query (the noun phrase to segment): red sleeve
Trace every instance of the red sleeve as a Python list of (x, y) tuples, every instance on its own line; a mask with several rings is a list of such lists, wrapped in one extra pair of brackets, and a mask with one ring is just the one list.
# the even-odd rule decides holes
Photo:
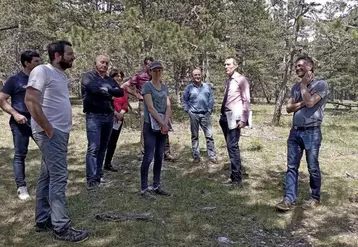
[(123, 98), (122, 100), (123, 104), (122, 105), (122, 109), (126, 111), (124, 112), (128, 112), (128, 95), (126, 91), (127, 90), (123, 90), (124, 94), (122, 98)]
[(115, 110), (115, 111), (120, 112), (121, 108), (121, 104), (120, 101), (122, 100), (119, 100), (123, 97), (116, 98), (118, 97), (114, 98), (113, 102)]
[(114, 98), (114, 107), (117, 112), (120, 112), (121, 110), (125, 110), (126, 113), (128, 110), (128, 99), (127, 92), (124, 90), (123, 89), (124, 95), (121, 97)]

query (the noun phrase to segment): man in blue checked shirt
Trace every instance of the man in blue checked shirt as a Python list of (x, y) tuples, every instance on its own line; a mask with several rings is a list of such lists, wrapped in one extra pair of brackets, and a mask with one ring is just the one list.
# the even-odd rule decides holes
[(211, 163), (218, 164), (215, 151), (211, 120), (211, 114), (213, 110), (214, 103), (214, 99), (212, 90), (210, 86), (206, 83), (201, 81), (201, 69), (194, 69), (192, 72), (193, 81), (185, 88), (183, 97), (182, 104), (184, 111), (188, 113), (190, 118), (191, 129), (191, 133), (193, 156), (193, 162), (198, 163), (202, 160), (200, 159), (199, 144), (199, 126), (201, 127), (204, 133), (206, 140), (208, 153)]

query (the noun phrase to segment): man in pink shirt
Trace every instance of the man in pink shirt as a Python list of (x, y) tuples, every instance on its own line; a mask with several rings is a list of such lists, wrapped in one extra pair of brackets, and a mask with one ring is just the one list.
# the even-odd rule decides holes
[(222, 103), (220, 120), (219, 122), (223, 132), (227, 145), (227, 147), (231, 164), (231, 175), (226, 184), (239, 185), (241, 184), (242, 177), (241, 168), (241, 162), (239, 146), (240, 130), (247, 125), (249, 112), (250, 96), (250, 90), (247, 78), (236, 71), (238, 67), (237, 61), (233, 58), (229, 58), (225, 60), (225, 67), (228, 78), (226, 81), (226, 85), (223, 103)]

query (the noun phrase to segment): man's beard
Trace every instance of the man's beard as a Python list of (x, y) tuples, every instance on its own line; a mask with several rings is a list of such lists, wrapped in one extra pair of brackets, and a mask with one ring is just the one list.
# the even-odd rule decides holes
[(61, 59), (61, 61), (59, 63), (60, 67), (64, 70), (65, 70), (72, 67), (72, 63), (69, 62), (63, 59)]

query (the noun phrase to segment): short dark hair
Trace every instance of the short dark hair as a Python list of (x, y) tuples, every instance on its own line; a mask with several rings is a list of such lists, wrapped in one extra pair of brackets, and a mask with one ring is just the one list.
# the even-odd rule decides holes
[(117, 70), (119, 69), (112, 69), (109, 74), (110, 77), (113, 78), (119, 74), (121, 75), (121, 78), (124, 78), (124, 72), (122, 71)]
[(307, 63), (312, 67), (311, 71), (314, 72), (314, 62), (312, 58), (307, 55), (302, 55), (298, 57), (295, 62), (296, 63), (301, 60), (303, 60)]
[(153, 62), (154, 60), (154, 58), (152, 57), (147, 56), (149, 57), (145, 57), (143, 62), (145, 66), (146, 64), (147, 66), (148, 61), (149, 61)]
[(72, 45), (69, 41), (63, 40), (58, 40), (51, 43), (47, 46), (48, 53), (50, 62), (52, 62), (55, 58), (55, 54), (56, 52), (62, 55), (64, 54), (64, 50), (66, 45), (68, 46), (72, 46)]
[(22, 66), (25, 67), (25, 62), (31, 63), (32, 59), (35, 57), (40, 57), (39, 53), (35, 52), (37, 51), (30, 50), (26, 50), (21, 54), (20, 58)]

